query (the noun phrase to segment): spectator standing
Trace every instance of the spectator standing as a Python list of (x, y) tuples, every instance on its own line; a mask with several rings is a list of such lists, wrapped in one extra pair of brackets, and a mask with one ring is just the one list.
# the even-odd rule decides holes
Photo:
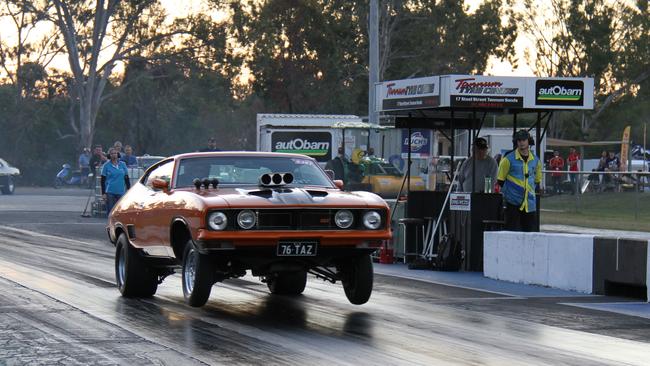
[(81, 185), (87, 184), (88, 176), (90, 172), (90, 157), (91, 159), (90, 150), (88, 147), (84, 147), (81, 154), (79, 156), (78, 161), (78, 165), (80, 170), (81, 180)]
[[(473, 151), (472, 155), (464, 161), (460, 169), (458, 177), (462, 192), (485, 192), (485, 178), (490, 177), (491, 185), (496, 184), (497, 167), (498, 168), (496, 161), (488, 154), (489, 147), (486, 139), (479, 137), (474, 142)], [(472, 183), (475, 176), (477, 180), (476, 183)], [(476, 168), (472, 168), (475, 164)]]
[(123, 146), (121, 142), (119, 141), (115, 141), (113, 147), (113, 149), (115, 149), (118, 155), (118, 159), (122, 159), (121, 158), (123, 154), (122, 149)]
[(120, 159), (122, 161), (128, 166), (126, 167), (134, 167), (138, 165), (137, 159), (133, 154), (133, 150), (131, 146), (129, 145), (125, 145), (124, 148), (124, 153)]
[(347, 175), (348, 166), (349, 162), (345, 156), (343, 148), (339, 146), (338, 151), (338, 155), (333, 159), (327, 162), (325, 169), (334, 171), (334, 179), (338, 180), (342, 180), (347, 183), (346, 175)]
[(603, 150), (599, 159), (598, 166), (596, 169), (596, 171), (605, 171), (606, 167), (607, 169), (607, 164), (609, 159), (609, 155), (607, 151), (605, 150)]
[[(607, 150), (603, 150), (600, 157), (598, 165), (596, 171), (603, 172), (607, 170), (609, 158), (609, 154)], [(600, 191), (604, 190), (604, 186), (608, 183), (609, 183), (610, 179), (609, 175), (605, 175), (601, 174), (599, 179), (600, 183)]]
[(559, 151), (555, 150), (553, 158), (550, 159), (549, 164), (550, 167), (553, 172), (551, 174), (553, 182), (554, 188), (554, 194), (561, 194), (562, 173), (561, 173), (564, 168), (565, 163), (563, 158), (559, 155)]
[(208, 144), (207, 147), (200, 150), (198, 151), (203, 152), (208, 152), (221, 151), (221, 150), (217, 148), (217, 143), (215, 138), (214, 137), (210, 137), (208, 140)]
[(101, 176), (101, 181), (102, 195), (106, 202), (106, 206), (107, 214), (109, 214), (116, 203), (130, 187), (130, 182), (127, 169), (126, 164), (118, 159), (118, 153), (113, 147), (109, 151), (110, 160), (105, 163), (102, 167)]
[(532, 139), (527, 131), (523, 129), (516, 132), (513, 139), (518, 148), (504, 155), (500, 162), (497, 177), (498, 184), (502, 187), (501, 191), (506, 202), (505, 217), (505, 229), (513, 231), (536, 231), (536, 197), (542, 177), (542, 164), (539, 159), (530, 149)]
[(96, 178), (98, 173), (98, 169), (106, 162), (107, 158), (102, 150), (102, 145), (95, 145), (92, 157), (90, 158), (89, 165), (91, 175), (91, 179), (89, 183), (91, 188), (95, 183)]
[[(579, 172), (579, 165), (580, 157), (579, 153), (577, 153), (576, 149), (572, 147), (567, 158), (567, 162), (569, 170), (569, 172)], [(572, 188), (572, 194), (575, 194), (577, 190), (577, 182), (581, 182), (578, 179), (578, 174), (569, 174), (570, 179)]]

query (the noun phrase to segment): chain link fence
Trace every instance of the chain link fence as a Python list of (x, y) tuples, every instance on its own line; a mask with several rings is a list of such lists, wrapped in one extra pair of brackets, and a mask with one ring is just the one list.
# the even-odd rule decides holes
[(617, 229), (650, 231), (650, 173), (641, 171), (633, 172), (607, 171), (579, 171), (573, 172), (544, 170), (543, 198), (541, 205), (543, 224), (564, 224)]

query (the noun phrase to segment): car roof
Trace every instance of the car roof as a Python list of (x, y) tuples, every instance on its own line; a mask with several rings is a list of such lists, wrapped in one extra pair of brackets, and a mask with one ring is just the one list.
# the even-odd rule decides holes
[(222, 156), (226, 157), (230, 156), (263, 157), (274, 157), (297, 158), (304, 158), (314, 160), (313, 158), (305, 155), (300, 154), (286, 153), (267, 152), (249, 151), (220, 151), (216, 152), (196, 152), (179, 154), (172, 157), (175, 159), (195, 158), (206, 157), (217, 157)]

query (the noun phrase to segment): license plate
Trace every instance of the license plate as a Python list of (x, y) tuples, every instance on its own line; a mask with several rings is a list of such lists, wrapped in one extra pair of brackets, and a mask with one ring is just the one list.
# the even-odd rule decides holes
[(278, 243), (277, 250), (277, 256), (315, 256), (317, 252), (317, 248), (318, 244), (316, 241), (284, 241)]

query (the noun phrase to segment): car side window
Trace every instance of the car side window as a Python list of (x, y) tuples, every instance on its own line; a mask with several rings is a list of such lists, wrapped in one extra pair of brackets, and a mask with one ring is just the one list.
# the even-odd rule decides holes
[(175, 161), (171, 160), (166, 162), (152, 170), (145, 179), (143, 183), (148, 187), (152, 189), (152, 183), (154, 179), (162, 179), (170, 183), (173, 172), (174, 162)]

